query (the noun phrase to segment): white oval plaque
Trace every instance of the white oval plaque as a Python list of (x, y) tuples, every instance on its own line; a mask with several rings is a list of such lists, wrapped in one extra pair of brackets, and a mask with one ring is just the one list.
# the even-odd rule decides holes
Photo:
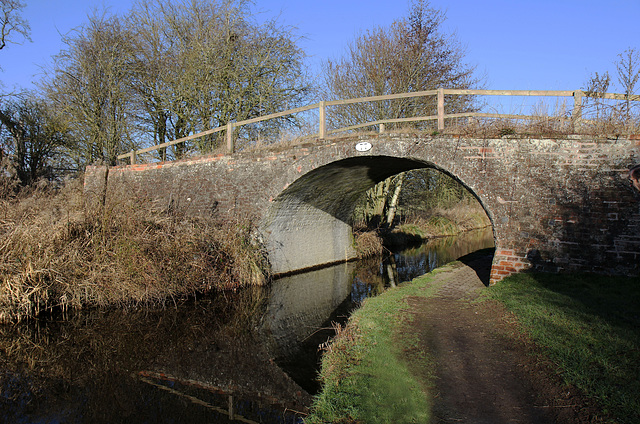
[(362, 152), (364, 152), (370, 150), (372, 147), (371, 143), (367, 142), (358, 142), (355, 147), (357, 151)]

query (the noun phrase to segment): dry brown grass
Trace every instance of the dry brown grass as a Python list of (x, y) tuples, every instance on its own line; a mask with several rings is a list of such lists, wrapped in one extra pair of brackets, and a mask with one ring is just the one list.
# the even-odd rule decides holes
[(356, 229), (354, 232), (354, 246), (358, 255), (358, 257), (363, 258), (379, 255), (383, 253), (383, 241), (379, 234), (375, 231), (363, 229)]
[(195, 294), (220, 289), (230, 289), (245, 285), (262, 284), (265, 280), (266, 258), (251, 240), (253, 228), (250, 222), (220, 222), (210, 218), (191, 218), (179, 212), (159, 209), (152, 202), (115, 194), (103, 205), (99, 202), (85, 203), (81, 181), (74, 181), (59, 189), (48, 187), (38, 189), (29, 194), (0, 202), (0, 321), (16, 321), (56, 308), (80, 308), (88, 306), (132, 306), (144, 304), (158, 304)]

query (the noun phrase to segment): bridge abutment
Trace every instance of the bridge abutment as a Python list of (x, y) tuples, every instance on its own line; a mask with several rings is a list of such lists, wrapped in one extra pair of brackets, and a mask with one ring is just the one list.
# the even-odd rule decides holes
[(278, 204), (270, 214), (261, 228), (272, 269), (272, 273), (276, 275), (299, 271), (333, 263), (347, 261), (356, 258), (357, 254), (353, 246), (351, 225), (338, 219), (326, 212), (300, 202), (293, 204), (288, 201), (285, 205)]

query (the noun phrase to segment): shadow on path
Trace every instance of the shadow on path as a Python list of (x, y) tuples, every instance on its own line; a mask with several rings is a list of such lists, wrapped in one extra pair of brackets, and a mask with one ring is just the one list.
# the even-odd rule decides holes
[(463, 256), (457, 260), (473, 270), (481, 283), (488, 288), (490, 279), (492, 261), (494, 256), (495, 248), (488, 248)]

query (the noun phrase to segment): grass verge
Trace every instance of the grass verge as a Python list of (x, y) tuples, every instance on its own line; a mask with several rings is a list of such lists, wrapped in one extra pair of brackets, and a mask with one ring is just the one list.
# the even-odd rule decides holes
[(540, 349), (553, 362), (564, 381), (577, 387), (587, 396), (597, 401), (605, 413), (611, 415), (616, 423), (640, 423), (640, 299), (640, 278), (631, 278), (594, 275), (567, 275), (526, 273), (512, 276), (487, 290), (487, 295), (500, 301), (517, 316), (519, 323)]
[[(429, 421), (431, 403), (428, 392), (432, 382), (417, 379), (415, 375), (430, 376), (431, 362), (426, 353), (417, 349), (417, 338), (402, 331), (404, 324), (401, 311), (406, 308), (406, 298), (410, 296), (429, 296), (439, 287), (431, 282), (440, 269), (417, 279), (412, 282), (387, 291), (376, 297), (366, 299), (361, 308), (353, 314), (344, 329), (339, 329), (338, 333), (329, 345), (324, 356), (320, 376), (323, 383), (323, 390), (315, 399), (311, 415), (306, 418), (305, 423), (423, 423)], [(421, 370), (415, 370), (415, 364), (420, 364)]]
[(459, 235), (464, 232), (487, 227), (492, 225), (485, 212), (476, 202), (462, 201), (450, 208), (435, 208), (427, 214), (424, 213), (408, 217), (399, 225), (391, 231), (384, 234), (384, 245), (390, 247), (404, 246), (413, 243), (419, 243), (430, 238)]

